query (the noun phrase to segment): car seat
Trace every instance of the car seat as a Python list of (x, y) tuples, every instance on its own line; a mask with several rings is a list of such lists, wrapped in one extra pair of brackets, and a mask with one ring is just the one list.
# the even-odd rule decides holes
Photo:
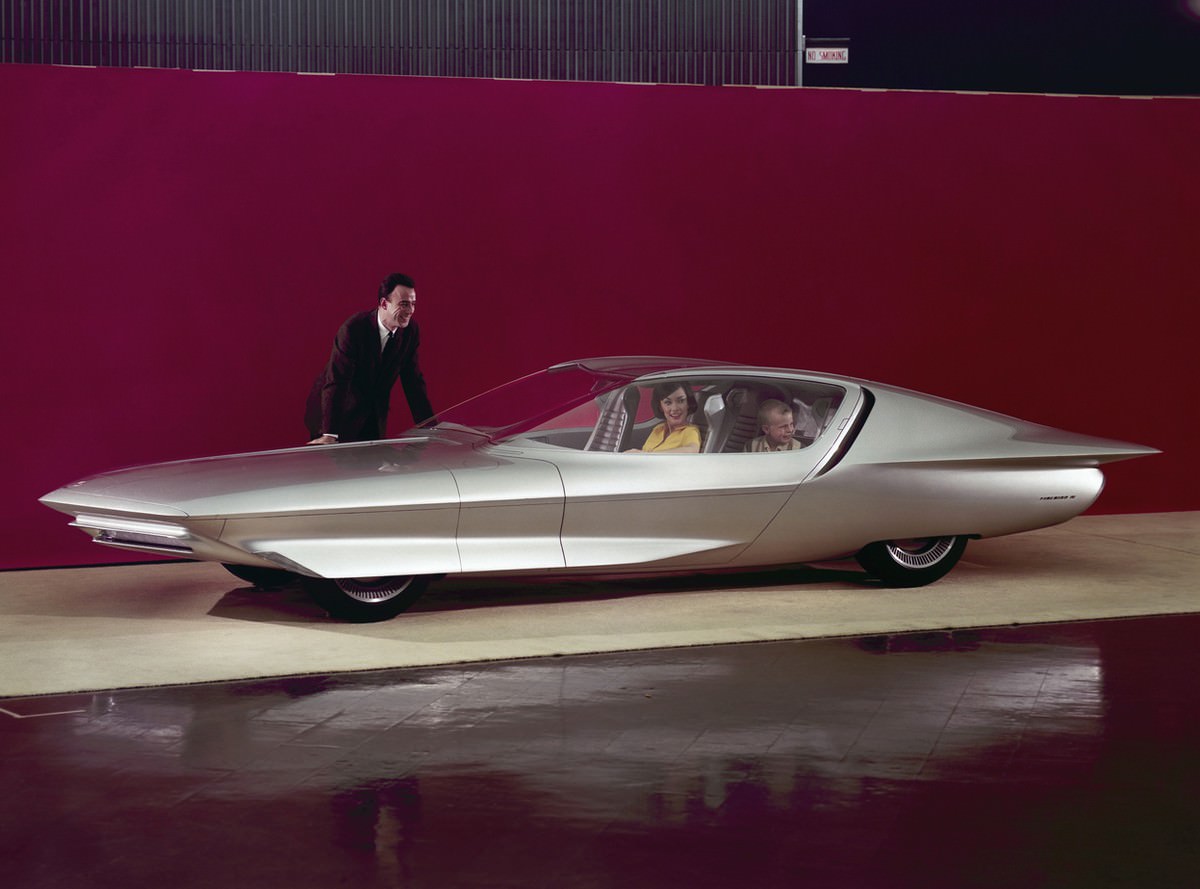
[(811, 407), (813, 427), (812, 437), (815, 438), (822, 434), (836, 411), (836, 405), (833, 398), (829, 396), (823, 396), (815, 399)]
[(635, 416), (639, 397), (636, 387), (630, 386), (614, 391), (605, 397), (597, 423), (588, 440), (584, 449), (588, 451), (599, 451), (620, 452), (628, 449), (633, 429), (633, 417)]
[(821, 431), (821, 424), (815, 409), (802, 399), (797, 397), (791, 403), (795, 425), (794, 437), (806, 446), (814, 441)]
[(700, 390), (696, 395), (698, 408), (690, 418), (690, 422), (699, 428), (702, 443), (701, 448), (702, 453), (710, 451), (713, 441), (719, 436), (724, 422), (725, 412), (724, 401), (716, 386), (709, 386)]
[(702, 453), (727, 453), (742, 451), (746, 444), (757, 432), (757, 397), (753, 391), (743, 386), (733, 386), (723, 395), (714, 394), (703, 404), (703, 410), (696, 413), (706, 415), (709, 432), (703, 443)]

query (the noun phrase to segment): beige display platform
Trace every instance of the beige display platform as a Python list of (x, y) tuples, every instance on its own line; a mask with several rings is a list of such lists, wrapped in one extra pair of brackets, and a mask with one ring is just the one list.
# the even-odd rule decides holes
[(551, 579), (536, 576), (440, 581), (414, 609), (386, 623), (355, 625), (332, 622), (298, 589), (254, 591), (213, 563), (170, 563), (0, 573), (0, 698), (57, 693), (654, 648), (1114, 618), (1200, 611), (1200, 512), (1082, 517), (1056, 528), (971, 543), (962, 562), (943, 580), (927, 587), (900, 591), (873, 586), (850, 564), (760, 572), (649, 578)]

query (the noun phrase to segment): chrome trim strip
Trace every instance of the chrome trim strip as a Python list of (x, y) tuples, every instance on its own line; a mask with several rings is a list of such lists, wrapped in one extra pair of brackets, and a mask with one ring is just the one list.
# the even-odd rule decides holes
[(105, 516), (96, 516), (80, 513), (69, 526), (89, 530), (120, 532), (153, 536), (171, 539), (185, 539), (191, 536), (189, 531), (180, 525)]

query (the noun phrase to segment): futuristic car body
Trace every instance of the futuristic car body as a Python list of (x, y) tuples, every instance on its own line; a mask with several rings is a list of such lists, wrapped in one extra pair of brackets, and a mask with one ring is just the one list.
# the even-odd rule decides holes
[[(41, 499), (103, 545), (221, 562), (242, 579), (264, 586), (300, 576), (332, 616), (361, 621), (388, 619), (411, 605), (437, 575), (499, 572), (648, 572), (783, 565), (855, 556), (867, 572), (890, 586), (915, 586), (939, 579), (959, 560), (969, 539), (1009, 534), (1065, 522), (1091, 505), (1103, 487), (1101, 464), (1158, 452), (1153, 448), (1065, 432), (945, 400), (849, 377), (676, 358), (610, 357), (561, 363), (463, 402), (395, 440), (288, 449), (172, 462), (100, 474), (60, 488)], [(701, 432), (700, 453), (635, 453), (660, 418), (654, 414), (654, 386), (680, 382), (694, 397), (690, 420)], [(745, 451), (760, 430), (759, 407), (772, 398), (792, 409), (796, 449), (762, 454)]]

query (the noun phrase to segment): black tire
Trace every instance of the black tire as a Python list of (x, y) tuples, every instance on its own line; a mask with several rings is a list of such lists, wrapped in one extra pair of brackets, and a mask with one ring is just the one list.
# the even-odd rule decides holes
[(251, 584), (257, 588), (267, 590), (286, 586), (295, 581), (298, 575), (283, 569), (268, 568), (235, 564), (222, 563), (224, 568), (236, 577)]
[(877, 542), (864, 547), (856, 556), (857, 561), (872, 576), (889, 586), (898, 587), (913, 587), (925, 585), (940, 579), (954, 567), (964, 553), (967, 543), (966, 536), (954, 536)]
[(307, 579), (306, 586), (312, 598), (334, 618), (350, 622), (363, 623), (387, 620), (411, 607), (423, 594), (432, 578), (428, 576), (385, 576), (383, 577), (335, 579)]

